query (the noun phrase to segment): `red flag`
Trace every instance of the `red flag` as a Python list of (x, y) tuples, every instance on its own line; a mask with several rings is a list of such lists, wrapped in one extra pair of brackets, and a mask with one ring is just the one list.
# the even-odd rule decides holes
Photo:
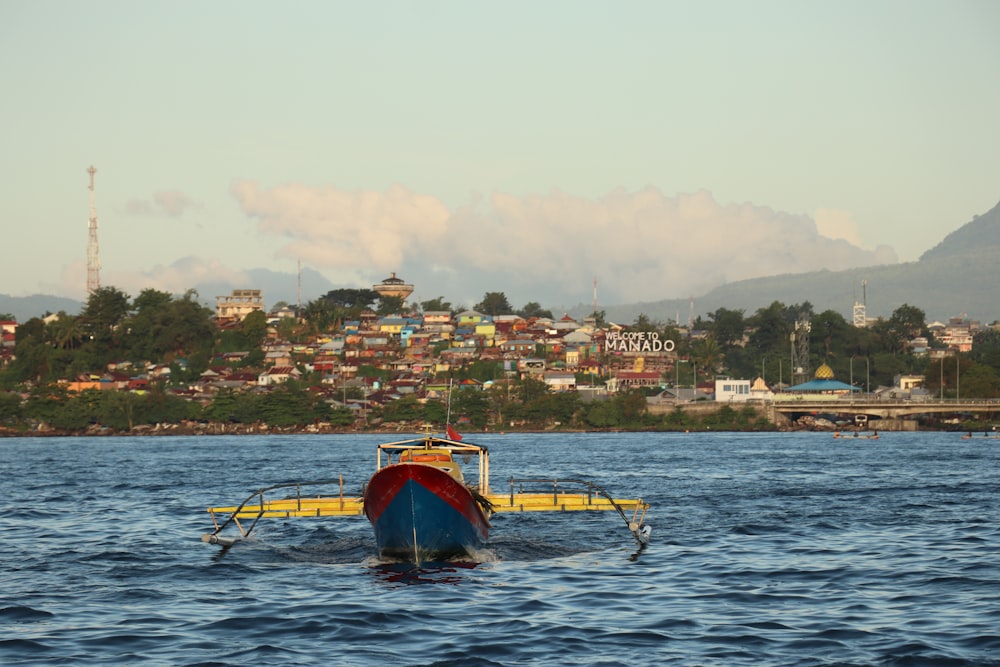
[(457, 432), (449, 423), (446, 427), (446, 430), (448, 438), (455, 441), (462, 441), (462, 435)]

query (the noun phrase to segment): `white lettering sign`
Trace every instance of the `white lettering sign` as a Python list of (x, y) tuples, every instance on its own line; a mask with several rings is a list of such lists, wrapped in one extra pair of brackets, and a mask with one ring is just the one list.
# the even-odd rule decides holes
[(605, 349), (610, 352), (673, 352), (676, 344), (671, 339), (661, 340), (658, 332), (634, 331), (612, 331), (605, 334)]

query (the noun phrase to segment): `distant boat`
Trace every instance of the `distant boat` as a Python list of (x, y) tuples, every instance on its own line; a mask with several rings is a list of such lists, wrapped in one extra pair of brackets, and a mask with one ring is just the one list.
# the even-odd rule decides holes
[(870, 433), (860, 433), (856, 431), (850, 434), (844, 434), (838, 431), (834, 433), (834, 438), (849, 439), (869, 439), (876, 440), (880, 437), (877, 431)]
[(1000, 434), (995, 429), (992, 433), (985, 430), (982, 435), (975, 435), (970, 431), (966, 434), (961, 436), (962, 439), (1000, 439)]

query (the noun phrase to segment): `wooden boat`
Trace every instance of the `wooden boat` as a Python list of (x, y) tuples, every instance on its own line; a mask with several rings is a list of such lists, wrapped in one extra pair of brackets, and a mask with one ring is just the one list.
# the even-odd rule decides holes
[(880, 437), (878, 432), (876, 431), (872, 433), (860, 433), (856, 431), (850, 434), (850, 435), (839, 432), (834, 433), (834, 438), (847, 439), (871, 439), (876, 440)]
[(961, 436), (961, 439), (1000, 439), (1000, 433), (986, 431), (981, 436), (969, 432), (966, 434)]
[[(479, 456), (480, 479), (489, 474), (485, 469), (488, 451), (484, 448), (451, 440), (426, 438), (379, 445), (378, 469), (368, 482), (362, 501), (363, 511), (373, 526), (380, 557), (418, 562), (430, 560), (447, 560), (474, 554), (488, 539), (490, 504), (488, 500), (465, 482), (461, 466), (455, 459), (455, 453)], [(382, 453), (387, 453), (386, 466), (382, 465)], [(483, 488), (489, 487), (487, 477)]]
[[(473, 558), (488, 541), (491, 515), (498, 512), (571, 511), (616, 510), (640, 545), (648, 542), (651, 530), (644, 522), (649, 505), (640, 499), (615, 499), (601, 487), (587, 480), (529, 479), (508, 479), (508, 492), (492, 494), (489, 478), (489, 453), (487, 447), (465, 442), (449, 427), (449, 437), (423, 436), (378, 445), (376, 467), (360, 498), (343, 496), (343, 478), (280, 484), (256, 491), (238, 506), (208, 508), (215, 530), (202, 536), (204, 542), (228, 546), (249, 536), (260, 519), (365, 515), (372, 524), (380, 558), (418, 563)], [(339, 492), (333, 495), (303, 495), (303, 488), (337, 485)], [(477, 462), (474, 484), (467, 483), (460, 459)], [(295, 495), (277, 498), (273, 495), (293, 489)]]

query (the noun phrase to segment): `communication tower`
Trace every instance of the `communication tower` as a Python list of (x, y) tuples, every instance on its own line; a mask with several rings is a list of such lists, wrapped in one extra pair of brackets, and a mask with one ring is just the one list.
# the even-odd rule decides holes
[(598, 304), (598, 281), (595, 275), (593, 282), (593, 304), (592, 314), (595, 318), (597, 314)]
[(811, 324), (808, 319), (804, 318), (796, 322), (794, 330), (790, 337), (791, 344), (792, 384), (796, 385), (808, 381), (809, 373), (809, 353)]
[(866, 308), (866, 289), (867, 281), (862, 279), (862, 289), (863, 293), (861, 303), (855, 301), (853, 309), (853, 326), (858, 327), (865, 327), (867, 323)]
[(90, 192), (89, 237), (87, 259), (87, 291), (88, 295), (100, 289), (100, 268), (99, 251), (97, 230), (98, 228), (95, 199), (94, 177), (97, 170), (92, 164), (87, 170), (90, 178), (89, 188)]

